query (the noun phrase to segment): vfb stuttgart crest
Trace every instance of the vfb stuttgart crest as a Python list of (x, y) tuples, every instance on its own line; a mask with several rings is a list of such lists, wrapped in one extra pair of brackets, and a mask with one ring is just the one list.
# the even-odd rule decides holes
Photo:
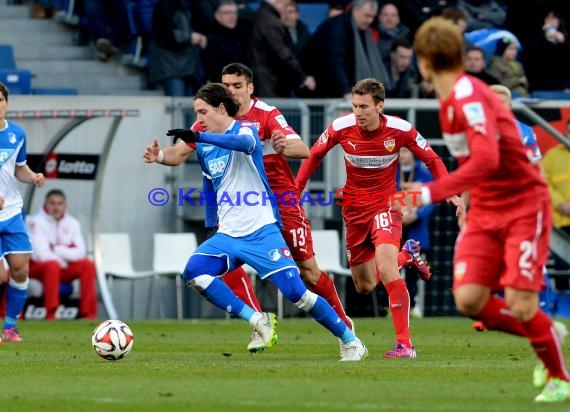
[(395, 146), (395, 139), (392, 139), (384, 141), (384, 145), (386, 149), (390, 152), (391, 152), (394, 150)]

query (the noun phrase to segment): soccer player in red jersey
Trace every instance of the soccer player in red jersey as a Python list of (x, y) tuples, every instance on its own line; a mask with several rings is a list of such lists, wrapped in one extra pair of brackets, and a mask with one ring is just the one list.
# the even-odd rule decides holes
[[(433, 85), (440, 99), (440, 122), (443, 135), (450, 152), (458, 161), (459, 167), (454, 173), (427, 185), (412, 184), (408, 190), (422, 190), (421, 199), (415, 203), (426, 204), (440, 202), (452, 194), (470, 190), (470, 207), (466, 223), (457, 240), (454, 259), (454, 295), (457, 308), (466, 316), (482, 321), (488, 328), (527, 337), (537, 355), (548, 371), (548, 380), (542, 392), (534, 400), (538, 402), (559, 402), (570, 398), (569, 377), (553, 322), (539, 307), (539, 291), (544, 287), (543, 268), (549, 253), (549, 238), (552, 225), (551, 206), (546, 183), (540, 172), (529, 160), (513, 115), (487, 85), (463, 72), (463, 36), (454, 24), (441, 18), (432, 18), (422, 25), (415, 35), (415, 44), (421, 76)], [(504, 299), (492, 294), (502, 288), (506, 294)]]
[[(254, 87), (252, 71), (242, 63), (232, 63), (222, 69), (222, 81), (241, 105), (235, 119), (250, 121), (257, 126), (260, 139), (264, 145), (263, 150), (264, 166), (271, 189), (277, 195), (279, 211), (283, 225), (282, 234), (300, 270), (301, 276), (310, 290), (325, 299), (349, 328), (353, 329), (352, 321), (347, 317), (332, 280), (327, 273), (319, 268), (314, 255), (310, 224), (302, 207), (296, 202), (290, 202), (288, 196), (280, 196), (285, 193), (293, 194), (298, 193), (294, 177), (285, 157), (296, 158), (306, 158), (309, 154), (309, 150), (295, 130), (289, 125), (281, 112), (275, 107), (267, 104), (253, 96)], [(252, 307), (261, 312), (261, 308), (248, 275), (242, 267), (225, 275), (223, 279), (238, 296)], [(247, 350), (255, 352), (265, 349), (265, 344), (255, 331)], [(282, 204), (283, 199), (289, 204)]]
[[(412, 344), (409, 323), (410, 298), (404, 280), (400, 277), (399, 269), (414, 259), (422, 266), (425, 278), (429, 278), (429, 268), (417, 251), (417, 255), (406, 250), (399, 251), (402, 232), (402, 212), (398, 201), (389, 199), (396, 191), (396, 177), (400, 147), (407, 146), (415, 156), (426, 164), (435, 178), (440, 179), (448, 173), (441, 159), (433, 150), (425, 138), (408, 122), (399, 118), (383, 114), (385, 91), (383, 84), (371, 78), (359, 81), (352, 89), (352, 113), (343, 115), (334, 120), (311, 149), (310, 157), (303, 162), (297, 177), (297, 186), (301, 191), (328, 151), (339, 143), (344, 151), (347, 180), (343, 189), (342, 212), (346, 227), (346, 243), (353, 279), (358, 293), (368, 293), (373, 291), (381, 280), (389, 294), (389, 303), (396, 335), (396, 343), (393, 349), (385, 353), (384, 357), (399, 358), (412, 358), (417, 355)], [(456, 195), (452, 200), (459, 206), (462, 202)]]

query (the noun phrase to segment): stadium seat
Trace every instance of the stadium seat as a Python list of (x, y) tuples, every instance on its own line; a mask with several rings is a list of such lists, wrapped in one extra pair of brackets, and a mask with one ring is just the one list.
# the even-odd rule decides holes
[(31, 71), (24, 69), (4, 69), (0, 68), (0, 82), (7, 86), (11, 94), (30, 94), (31, 90)]
[(17, 69), (15, 60), (12, 45), (0, 44), (0, 69)]
[(102, 233), (100, 236), (100, 244), (102, 259), (102, 266), (108, 283), (109, 291), (112, 297), (113, 279), (131, 280), (131, 291), (130, 302), (131, 306), (130, 313), (130, 318), (134, 317), (135, 295), (135, 281), (143, 279), (150, 279), (148, 304), (146, 318), (150, 317), (151, 304), (154, 292), (154, 281), (157, 277), (156, 271), (134, 271), (132, 263), (132, 253), (130, 237), (128, 233)]
[[(320, 269), (326, 272), (333, 277), (338, 274), (342, 279), (338, 293), (342, 303), (345, 305), (346, 285), (347, 278), (351, 278), (352, 274), (350, 270), (342, 265), (340, 260), (341, 252), (341, 246), (339, 234), (337, 230), (313, 230), (312, 234), (315, 257)], [(375, 293), (373, 293), (373, 303), (375, 316), (378, 313)]]
[(157, 272), (159, 276), (170, 276), (174, 277), (176, 285), (176, 299), (177, 317), (180, 321), (183, 317), (183, 290), (182, 273), (185, 267), (189, 257), (197, 247), (197, 241), (195, 233), (154, 233), (153, 270)]

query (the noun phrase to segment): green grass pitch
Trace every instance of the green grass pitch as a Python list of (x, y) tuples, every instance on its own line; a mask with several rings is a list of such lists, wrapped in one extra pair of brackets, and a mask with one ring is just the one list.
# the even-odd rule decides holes
[[(554, 405), (535, 405), (532, 398), (539, 392), (530, 383), (535, 359), (526, 340), (494, 332), (477, 333), (471, 330), (469, 320), (461, 318), (430, 318), (412, 321), (413, 340), (417, 348), (418, 358), (410, 360), (387, 360), (381, 354), (392, 346), (393, 333), (390, 319), (382, 318), (355, 319), (358, 334), (369, 348), (369, 358), (363, 362), (338, 363), (338, 342), (324, 329), (311, 319), (284, 319), (279, 324), (280, 344), (260, 354), (249, 354), (245, 349), (251, 330), (245, 322), (237, 320), (127, 321), (135, 336), (133, 351), (125, 359), (113, 362), (100, 359), (91, 348), (91, 333), (98, 322), (21, 322), (19, 326), (25, 342), (18, 344), (7, 342), (0, 346), (2, 377), (0, 395), (0, 411), (137, 411), (394, 411), (449, 411), (456, 412), (479, 411), (569, 411), (570, 402)], [(570, 358), (570, 351), (565, 349), (566, 359)]]

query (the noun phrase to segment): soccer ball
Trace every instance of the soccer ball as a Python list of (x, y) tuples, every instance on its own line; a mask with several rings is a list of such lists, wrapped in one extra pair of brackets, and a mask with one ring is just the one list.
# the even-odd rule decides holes
[(101, 358), (108, 360), (119, 360), (129, 354), (133, 347), (134, 339), (131, 329), (123, 322), (119, 320), (106, 320), (98, 325), (93, 332), (92, 337), (92, 344), (95, 351)]

